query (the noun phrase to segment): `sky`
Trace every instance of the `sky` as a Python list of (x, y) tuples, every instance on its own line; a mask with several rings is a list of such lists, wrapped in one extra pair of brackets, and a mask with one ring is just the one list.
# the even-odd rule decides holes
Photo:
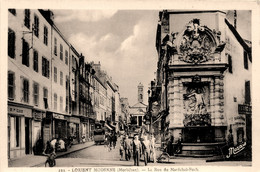
[[(159, 16), (159, 10), (52, 10), (54, 13), (54, 17), (55, 23), (59, 29), (64, 35), (67, 40), (75, 47), (78, 52), (83, 54), (87, 62), (93, 61), (96, 63), (100, 62), (102, 69), (107, 71), (108, 74), (119, 87), (120, 97), (128, 97), (130, 105), (137, 103), (137, 85), (141, 82), (144, 86), (144, 103), (147, 104), (148, 94), (147, 92), (150, 81), (154, 79), (157, 65), (157, 59), (158, 57), (155, 46), (156, 32)], [(237, 22), (239, 33), (246, 39), (251, 40), (251, 27), (250, 11), (238, 11), (237, 14), (238, 21)], [(228, 17), (232, 22), (233, 18), (232, 12), (228, 12)]]

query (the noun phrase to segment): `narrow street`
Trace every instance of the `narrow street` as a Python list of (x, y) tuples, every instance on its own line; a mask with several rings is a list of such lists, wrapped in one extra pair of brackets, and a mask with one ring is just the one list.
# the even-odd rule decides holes
[[(126, 161), (125, 159), (121, 161), (120, 159), (119, 150), (119, 142), (118, 140), (116, 148), (111, 150), (112, 151), (108, 151), (108, 148), (103, 145), (94, 145), (82, 150), (72, 153), (56, 159), (56, 166), (54, 167), (134, 167), (134, 162), (132, 156), (130, 161)], [(252, 166), (251, 162), (237, 161), (229, 161), (205, 162), (204, 160), (194, 159), (174, 159), (173, 162), (163, 163), (148, 163), (147, 167), (148, 166), (152, 167), (155, 166), (168, 166), (166, 167), (175, 166), (183, 166), (181, 167), (190, 166), (220, 166), (218, 165), (225, 166), (241, 166), (239, 165), (248, 166)], [(140, 167), (144, 167), (144, 163), (141, 157), (140, 166)], [(39, 165), (35, 167), (44, 167), (44, 163)]]

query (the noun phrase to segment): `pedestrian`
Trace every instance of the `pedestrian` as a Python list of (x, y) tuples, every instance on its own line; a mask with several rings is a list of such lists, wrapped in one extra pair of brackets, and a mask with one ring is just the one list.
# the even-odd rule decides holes
[(157, 162), (156, 161), (156, 157), (155, 144), (155, 139), (152, 133), (150, 139), (152, 140), (150, 141), (151, 147), (151, 154), (152, 156), (150, 157), (153, 157), (153, 163)]
[(131, 141), (129, 139), (127, 134), (125, 137), (124, 143), (125, 157), (126, 161), (129, 161), (131, 158), (131, 154), (130, 150), (132, 145), (131, 146)]
[(55, 149), (53, 150), (57, 150), (57, 139), (55, 138), (53, 138), (50, 143), (50, 145)]
[(171, 135), (168, 141), (167, 146), (167, 152), (171, 157), (174, 153), (173, 145), (174, 139), (174, 137)]
[(109, 138), (108, 136), (109, 140), (109, 145), (111, 151), (112, 145), (112, 133), (109, 133)]
[(114, 150), (116, 146), (117, 138), (116, 133), (114, 133), (112, 138), (113, 144)]
[(142, 143), (142, 154), (143, 152), (145, 167), (147, 165), (148, 161), (150, 158), (149, 159), (150, 155), (150, 142), (147, 138), (147, 135), (144, 135), (143, 138), (144, 140), (140, 143)]
[(135, 135), (134, 138), (132, 146), (133, 144), (133, 150), (134, 164), (135, 166), (139, 166), (140, 157), (141, 149), (142, 146), (141, 143), (138, 138), (138, 135)]
[(183, 134), (179, 133), (179, 139), (178, 137), (176, 148), (177, 146), (176, 151), (176, 152), (174, 153), (179, 154), (182, 152), (182, 135)]
[(120, 141), (120, 150), (119, 148), (120, 154), (120, 161), (123, 160), (123, 156), (124, 146), (124, 142), (123, 137)]
[(56, 155), (54, 147), (52, 146), (50, 141), (47, 141), (45, 148), (43, 152), (43, 155), (47, 155), (47, 159), (45, 163), (45, 167), (48, 162), (50, 167), (57, 165), (56, 164), (56, 160), (55, 162)]

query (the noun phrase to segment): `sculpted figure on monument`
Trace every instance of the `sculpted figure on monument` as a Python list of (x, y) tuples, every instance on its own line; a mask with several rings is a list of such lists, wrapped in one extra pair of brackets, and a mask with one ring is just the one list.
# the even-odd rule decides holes
[(188, 88), (187, 90), (187, 94), (185, 94), (183, 95), (184, 101), (184, 105), (185, 111), (184, 115), (185, 117), (184, 122), (183, 120), (185, 126), (193, 126), (210, 125), (211, 122), (209, 113), (207, 111), (207, 105), (205, 99), (205, 90), (202, 88), (204, 87), (197, 87), (193, 88)]

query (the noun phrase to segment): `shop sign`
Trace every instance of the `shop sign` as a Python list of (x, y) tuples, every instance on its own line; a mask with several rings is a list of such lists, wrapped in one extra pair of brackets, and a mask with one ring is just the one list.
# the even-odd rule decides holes
[(81, 122), (88, 122), (88, 118), (83, 117), (79, 120), (81, 120)]
[(244, 143), (236, 147), (230, 147), (228, 150), (229, 154), (228, 152), (228, 155), (226, 155), (226, 158), (230, 158), (232, 155), (236, 155), (246, 148), (246, 142), (244, 142)]
[(33, 114), (34, 121), (35, 119), (36, 121), (39, 120), (41, 121), (42, 119), (42, 115), (43, 117), (42, 112), (40, 112), (34, 111)]
[(64, 120), (64, 116), (62, 115), (53, 113), (53, 118), (57, 119), (61, 119)]
[(252, 112), (252, 107), (249, 105), (238, 104), (238, 113), (241, 114), (251, 114)]
[(80, 123), (80, 119), (75, 117), (69, 117), (68, 120), (69, 122), (76, 123)]
[(30, 109), (20, 107), (12, 106), (8, 106), (8, 113), (11, 114), (23, 116), (32, 118), (30, 117), (32, 117), (32, 110)]

